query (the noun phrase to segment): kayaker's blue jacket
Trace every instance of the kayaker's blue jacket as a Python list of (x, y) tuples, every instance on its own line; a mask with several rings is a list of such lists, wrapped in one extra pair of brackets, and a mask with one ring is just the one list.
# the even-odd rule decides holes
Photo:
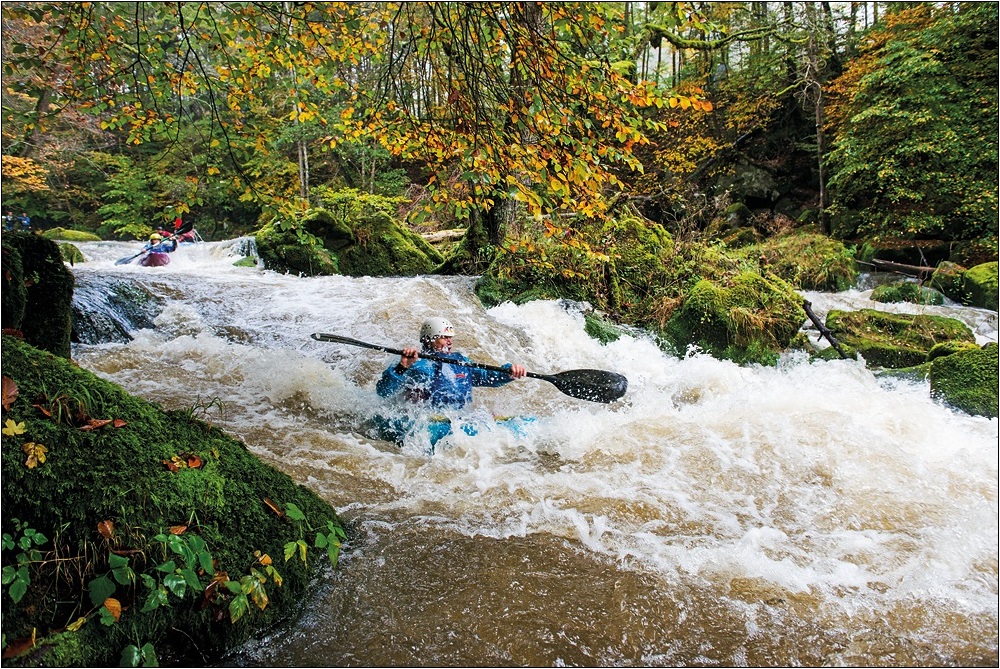
[[(470, 367), (457, 366), (431, 360), (420, 358), (410, 367), (400, 371), (396, 365), (391, 366), (385, 370), (376, 385), (377, 394), (382, 397), (390, 397), (403, 390), (410, 402), (429, 402), (432, 406), (440, 408), (462, 408), (472, 400), (472, 388), (476, 386), (495, 387), (502, 386), (514, 380), (510, 375), (500, 372)], [(459, 352), (451, 353), (435, 353), (435, 355), (461, 361), (470, 360)], [(512, 366), (508, 363), (503, 369), (508, 369)]]
[(148, 242), (147, 243), (143, 250), (147, 252), (156, 253), (170, 253), (176, 250), (177, 246), (177, 239), (173, 239), (168, 241), (167, 240), (156, 243)]

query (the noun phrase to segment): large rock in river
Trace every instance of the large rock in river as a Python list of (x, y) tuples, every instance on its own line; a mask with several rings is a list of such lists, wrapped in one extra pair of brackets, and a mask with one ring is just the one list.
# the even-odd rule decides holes
[(192, 410), (164, 411), (68, 361), (5, 335), (2, 342), (4, 425), (2, 440), (2, 495), (5, 574), (0, 623), (5, 641), (4, 666), (134, 666), (137, 660), (180, 666), (204, 666), (218, 660), (222, 653), (285, 618), (298, 614), (318, 569), (331, 564), (343, 534), (335, 511), (314, 493), (251, 454), (243, 443), (194, 417)]
[(931, 363), (929, 375), (932, 395), (952, 406), (973, 415), (980, 415), (992, 418), (997, 417), (1000, 404), (1000, 392), (998, 392), (998, 369), (1000, 369), (1000, 348), (997, 343), (990, 343), (981, 348), (972, 348), (964, 349), (946, 356), (937, 357)]
[(832, 310), (827, 314), (826, 325), (844, 348), (860, 353), (871, 367), (902, 368), (915, 366), (926, 361), (933, 346), (946, 342), (974, 342), (974, 335), (967, 325), (955, 319), (940, 316), (900, 314), (890, 313), (869, 309), (855, 311)]

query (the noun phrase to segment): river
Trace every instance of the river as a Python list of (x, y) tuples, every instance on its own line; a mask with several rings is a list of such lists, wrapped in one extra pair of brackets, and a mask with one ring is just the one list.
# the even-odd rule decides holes
[[(856, 361), (810, 362), (805, 354), (787, 354), (776, 367), (743, 367), (694, 352), (681, 359), (663, 354), (648, 337), (626, 336), (605, 346), (585, 335), (580, 306), (551, 300), (484, 309), (472, 293), (471, 277), (372, 278), (298, 277), (234, 265), (237, 242), (205, 243), (181, 248), (167, 267), (115, 266), (113, 260), (139, 251), (137, 243), (81, 243), (87, 261), (72, 269), (80, 286), (114, 278), (140, 283), (165, 300), (154, 327), (134, 331), (132, 342), (73, 346), (76, 363), (165, 408), (187, 409), (244, 440), (252, 451), (328, 500), (357, 532), (336, 570), (320, 574), (298, 620), (230, 654), (225, 666), (996, 666), (998, 655), (998, 421), (956, 412), (930, 399), (928, 383), (877, 376)], [(534, 415), (524, 437), (499, 429), (450, 436), (432, 457), (417, 440), (400, 449), (368, 437), (363, 426), (379, 405), (373, 382), (394, 357), (377, 351), (314, 341), (311, 332), (328, 332), (398, 348), (414, 343), (421, 320), (428, 315), (445, 315), (456, 325), (455, 347), (477, 361), (495, 364), (514, 361), (542, 374), (589, 367), (620, 372), (630, 380), (626, 397), (609, 405), (573, 399), (543, 380), (523, 379), (502, 388), (478, 388), (473, 416)], [(901, 308), (961, 314), (982, 342), (998, 340), (995, 311), (907, 305)], [(862, 289), (834, 295), (807, 293), (815, 310), (872, 305)]]

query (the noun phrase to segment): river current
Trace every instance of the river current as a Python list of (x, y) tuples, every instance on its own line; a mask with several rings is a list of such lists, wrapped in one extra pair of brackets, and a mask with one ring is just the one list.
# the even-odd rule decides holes
[[(131, 342), (73, 346), (76, 363), (167, 409), (187, 409), (244, 440), (249, 449), (329, 501), (356, 531), (336, 570), (320, 572), (299, 619), (228, 656), (226, 666), (996, 666), (998, 657), (998, 420), (969, 416), (932, 400), (927, 382), (877, 376), (858, 361), (810, 362), (805, 354), (789, 354), (775, 367), (742, 367), (692, 351), (682, 359), (666, 355), (649, 339), (636, 334), (604, 346), (585, 334), (581, 305), (550, 300), (484, 309), (472, 293), (472, 277), (375, 278), (299, 277), (235, 265), (237, 241), (181, 246), (166, 267), (115, 266), (114, 260), (138, 252), (138, 244), (102, 242), (79, 245), (88, 261), (73, 268), (79, 286), (113, 278), (140, 283), (165, 301), (153, 328), (134, 330)], [(524, 379), (501, 388), (478, 388), (472, 416), (488, 427), (491, 415), (535, 417), (522, 437), (501, 428), (449, 436), (430, 457), (418, 439), (400, 449), (367, 436), (364, 425), (379, 406), (373, 383), (395, 357), (381, 352), (312, 340), (311, 332), (329, 332), (396, 348), (415, 343), (419, 323), (429, 315), (447, 316), (456, 326), (455, 348), (479, 363), (518, 362), (540, 374), (585, 368), (614, 370), (630, 380), (626, 397), (608, 405), (573, 399), (543, 380)], [(998, 340), (995, 311), (897, 304), (898, 308), (956, 315), (970, 324), (981, 343)], [(835, 294), (807, 293), (814, 309), (874, 307), (862, 289)]]

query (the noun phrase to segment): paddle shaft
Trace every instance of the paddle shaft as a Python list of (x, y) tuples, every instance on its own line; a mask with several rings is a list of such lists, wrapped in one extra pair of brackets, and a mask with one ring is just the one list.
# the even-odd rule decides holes
[[(311, 337), (319, 341), (340, 343), (362, 347), (402, 356), (404, 352), (399, 349), (370, 343), (342, 336), (325, 333), (315, 333)], [(454, 365), (504, 373), (509, 374), (509, 370), (502, 367), (481, 363), (454, 359), (436, 355), (431, 353), (421, 352), (418, 357), (430, 360)], [(551, 381), (552, 376), (527, 372), (526, 376), (539, 379)]]

